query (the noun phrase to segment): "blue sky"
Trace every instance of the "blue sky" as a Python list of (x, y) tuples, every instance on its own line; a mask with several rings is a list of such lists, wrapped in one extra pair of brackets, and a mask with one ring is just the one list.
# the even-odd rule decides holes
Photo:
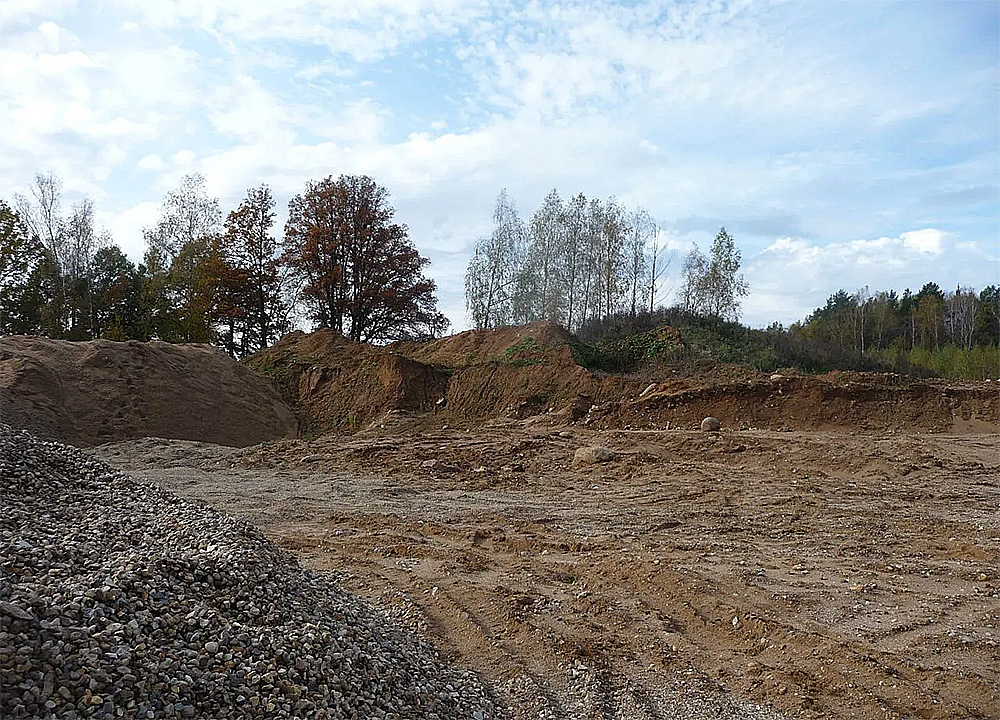
[(399, 221), (407, 223), (438, 284), (440, 305), (458, 330), (467, 326), (462, 293), (463, 272), (475, 239), (489, 232), (495, 198), (504, 186), (527, 217), (552, 187), (566, 197), (579, 192), (648, 208), (676, 256), (667, 283), (676, 285), (682, 256), (693, 241), (704, 249), (723, 224), (741, 247), (750, 288), (743, 320), (757, 326), (800, 319), (838, 289), (916, 288), (931, 280), (946, 288), (1000, 283), (1000, 8), (997, 2), (569, 2), (483, 2), (476, 0), (377, 0), (373, 2), (126, 0), (2, 0), (0, 15), (0, 198), (25, 190), (37, 170), (61, 175), (68, 203), (89, 194), (116, 242), (137, 260), (143, 252), (141, 228), (154, 223), (161, 198), (185, 173), (202, 172), (227, 211), (253, 186), (267, 181), (282, 205), (309, 180), (344, 173), (366, 173), (391, 190)]

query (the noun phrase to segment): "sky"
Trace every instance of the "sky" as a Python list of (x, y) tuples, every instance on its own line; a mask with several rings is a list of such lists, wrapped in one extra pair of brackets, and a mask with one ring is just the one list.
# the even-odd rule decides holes
[(690, 244), (706, 249), (721, 225), (736, 239), (749, 289), (742, 320), (753, 327), (801, 320), (839, 289), (913, 289), (934, 281), (946, 290), (1000, 283), (1000, 3), (961, 1), (640, 2), (431, 0), (142, 0), (1, 0), (0, 5), (0, 199), (26, 190), (37, 171), (60, 176), (67, 206), (87, 195), (94, 200), (99, 221), (134, 261), (143, 255), (142, 228), (155, 223), (163, 196), (188, 173), (201, 172), (225, 212), (236, 207), (248, 188), (267, 182), (279, 200), (279, 235), (287, 201), (309, 181), (342, 174), (368, 174), (391, 191), (397, 221), (406, 223), (438, 286), (439, 305), (458, 331), (467, 327), (462, 279), (475, 240), (491, 232), (493, 206), (504, 187), (526, 219), (553, 187), (565, 198), (579, 193), (649, 210), (674, 258), (659, 294), (669, 304)]

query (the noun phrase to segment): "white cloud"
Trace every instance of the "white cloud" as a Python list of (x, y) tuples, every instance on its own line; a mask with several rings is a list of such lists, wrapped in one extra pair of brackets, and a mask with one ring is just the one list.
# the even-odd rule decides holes
[(166, 162), (161, 158), (159, 154), (153, 153), (145, 156), (138, 161), (137, 166), (140, 170), (156, 172), (163, 170), (167, 167)]
[(185, 149), (177, 152), (173, 155), (172, 160), (173, 164), (184, 171), (193, 165), (194, 161), (197, 156), (195, 152), (189, 149)]
[(42, 17), (52, 17), (60, 15), (76, 4), (76, 0), (4, 0), (0, 5), (0, 24), (11, 21), (19, 21), (23, 22)]
[(920, 230), (903, 232), (899, 236), (836, 242), (821, 245), (799, 238), (779, 238), (746, 264), (745, 274), (750, 286), (750, 294), (744, 306), (746, 319), (753, 324), (763, 324), (775, 320), (787, 323), (804, 318), (808, 313), (825, 303), (827, 297), (841, 289), (853, 292), (865, 286), (874, 290), (917, 290), (929, 281), (946, 288), (960, 284), (981, 288), (996, 281), (998, 262), (973, 241), (954, 242), (952, 234), (932, 227)]
[(947, 234), (937, 229), (930, 228), (921, 230), (911, 231), (902, 233), (900, 237), (905, 247), (918, 252), (926, 254), (939, 255), (943, 252), (943, 241)]
[(160, 206), (159, 202), (146, 201), (119, 211), (98, 211), (97, 216), (98, 222), (108, 227), (115, 242), (134, 263), (142, 260), (146, 247), (142, 235), (143, 228), (153, 226), (157, 221)]
[[(0, 197), (24, 187), (36, 169), (51, 169), (66, 178), (68, 191), (91, 193), (115, 219), (116, 236), (133, 245), (163, 194), (187, 172), (201, 171), (224, 205), (237, 202), (247, 187), (267, 181), (281, 202), (311, 179), (342, 173), (368, 173), (392, 191), (394, 204), (440, 281), (443, 308), (462, 317), (461, 276), (472, 241), (488, 232), (495, 194), (506, 186), (527, 216), (550, 188), (646, 206), (660, 222), (666, 247), (683, 254), (694, 239), (703, 247), (721, 224), (735, 233), (754, 280), (746, 318), (764, 317), (767, 303), (810, 309), (840, 285), (897, 283), (967, 274), (972, 285), (994, 264), (959, 265), (984, 255), (985, 239), (995, 233), (997, 145), (995, 63), (974, 68), (976, 55), (948, 56), (934, 26), (882, 36), (886, 12), (920, 17), (923, 4), (879, 6), (740, 2), (619, 4), (590, 1), (489, 3), (484, 0), (382, 0), (328, 3), (317, 0), (156, 0), (109, 3), (96, 15), (84, 4), (0, 0), (0, 127)], [(869, 49), (876, 36), (888, 61), (872, 59)], [(911, 137), (915, 120), (931, 128)]]

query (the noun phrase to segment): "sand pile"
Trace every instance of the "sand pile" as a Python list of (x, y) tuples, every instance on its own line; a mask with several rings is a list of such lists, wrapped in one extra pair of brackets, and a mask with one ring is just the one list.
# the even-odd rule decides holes
[(268, 381), (208, 345), (99, 341), (69, 342), (36, 337), (0, 337), (0, 421), (30, 431), (39, 436), (83, 446), (136, 437), (150, 436), (195, 440), (245, 447), (269, 440), (296, 436), (297, 426), (293, 412)]
[(493, 718), (499, 714), (487, 690), (471, 675), (442, 664), (432, 648), (404, 633), (366, 604), (340, 591), (330, 580), (307, 571), (248, 524), (115, 473), (85, 453), (0, 426), (0, 560), (5, 571), (0, 579), (0, 717), (263, 718)]

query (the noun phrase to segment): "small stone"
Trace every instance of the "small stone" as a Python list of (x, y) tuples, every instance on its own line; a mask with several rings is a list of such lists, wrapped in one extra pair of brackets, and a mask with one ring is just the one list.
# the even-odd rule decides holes
[(721, 428), (721, 423), (717, 418), (710, 416), (703, 418), (701, 425), (701, 430), (707, 432), (718, 432)]
[(574, 455), (573, 462), (574, 466), (589, 464), (605, 463), (615, 459), (616, 455), (614, 451), (602, 446), (592, 446), (577, 449)]
[(219, 648), (219, 643), (212, 641), (208, 641), (210, 642), (205, 643), (205, 651), (210, 654), (214, 654), (218, 652)]
[(29, 612), (18, 606), (8, 602), (0, 602), (0, 611), (18, 620), (29, 621), (34, 619), (34, 616)]

